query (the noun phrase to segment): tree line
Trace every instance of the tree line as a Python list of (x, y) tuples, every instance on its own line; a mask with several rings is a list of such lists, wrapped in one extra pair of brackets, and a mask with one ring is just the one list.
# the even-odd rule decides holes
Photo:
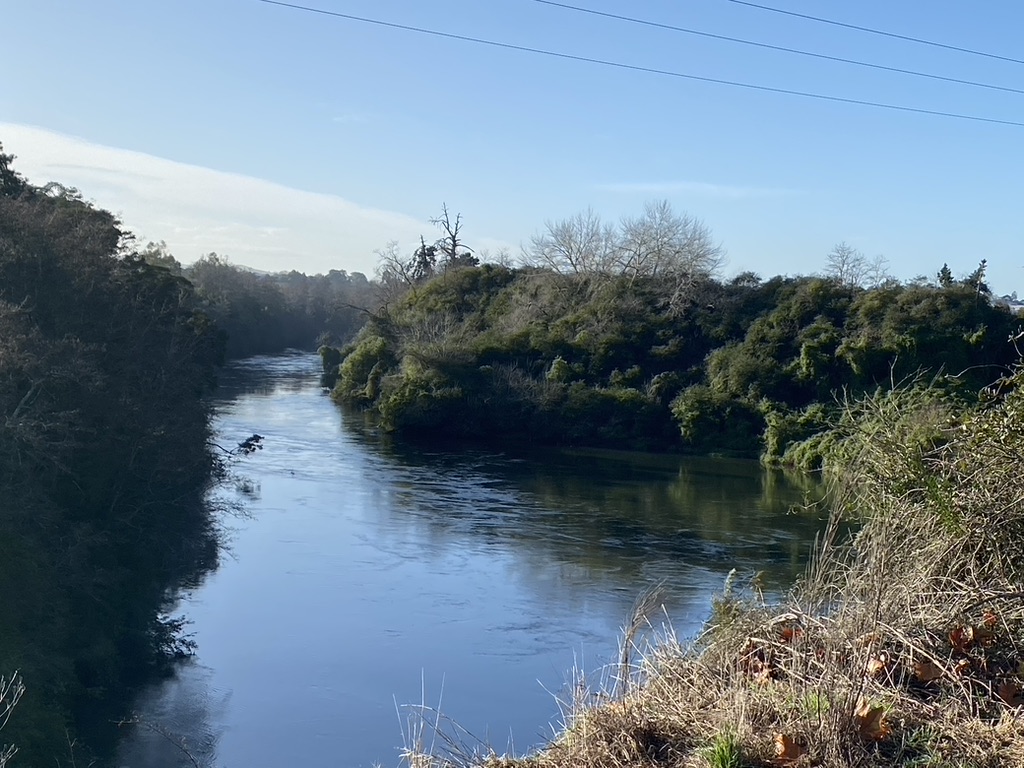
[[(326, 382), (336, 399), (376, 411), (386, 429), (436, 439), (465, 438), (761, 456), (767, 462), (814, 467), (821, 461), (816, 446), (847, 398), (890, 388), (911, 377), (929, 375), (965, 398), (997, 378), (1017, 357), (1007, 340), (1019, 323), (1017, 315), (993, 300), (984, 279), (986, 263), (959, 280), (945, 264), (933, 277), (900, 282), (887, 275), (883, 258), (870, 259), (842, 243), (828, 257), (824, 275), (762, 278), (749, 272), (727, 280), (717, 276), (724, 254), (702, 222), (673, 212), (667, 203), (654, 203), (639, 216), (604, 225), (592, 211), (546, 225), (524, 249), (522, 264), (451, 264), (448, 269), (405, 273), (404, 290), (383, 301), (352, 344), (322, 348)], [(394, 267), (393, 252), (381, 260), (385, 275)]]
[[(195, 583), (218, 563), (220, 509), (206, 497), (211, 484), (224, 479), (234, 458), (256, 448), (255, 435), (227, 453), (211, 441), (211, 393), (224, 360), (351, 339), (380, 300), (380, 283), (339, 269), (311, 277), (295, 271), (267, 275), (232, 263), (213, 252), (184, 267), (162, 243), (139, 244), (114, 215), (87, 202), (79, 191), (54, 182), (36, 186), (18, 173), (0, 145), (0, 589), (5, 609), (0, 628), (0, 677), (19, 670), (27, 688), (3, 734), (4, 743), (16, 743), (22, 763), (105, 761), (115, 746), (124, 703), (139, 684), (170, 671), (172, 661), (192, 651), (183, 619), (165, 615), (180, 587)], [(78, 733), (105, 734), (85, 744)]]
[(294, 270), (276, 273), (262, 273), (230, 262), (226, 257), (213, 253), (206, 254), (190, 265), (184, 266), (168, 251), (164, 243), (149, 243), (140, 253), (147, 263), (165, 268), (172, 274), (188, 280), (194, 288), (203, 311), (226, 336), (226, 356), (230, 359), (277, 352), (290, 348), (313, 350), (322, 342), (343, 342), (351, 338), (364, 323), (367, 309), (375, 305), (380, 287), (361, 273), (332, 269), (328, 273), (310, 276)]
[[(112, 214), (88, 204), (77, 191), (55, 184), (34, 186), (17, 173), (0, 147), (0, 588), (4, 608), (0, 631), (0, 656), (6, 676), (19, 669), (27, 689), (3, 734), (4, 742), (17, 744), (22, 764), (90, 762), (114, 742), (120, 697), (189, 649), (180, 620), (163, 615), (177, 587), (194, 582), (217, 563), (217, 520), (203, 496), (225, 467), (211, 448), (209, 395), (224, 354), (224, 337), (207, 314), (193, 284), (172, 270), (150, 262)], [(75, 737), (80, 724), (90, 720), (103, 725), (111, 742), (86, 745)]]

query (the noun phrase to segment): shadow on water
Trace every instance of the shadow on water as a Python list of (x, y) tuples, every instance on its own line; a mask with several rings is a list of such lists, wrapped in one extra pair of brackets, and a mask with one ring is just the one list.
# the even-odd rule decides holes
[[(435, 548), (455, 542), (492, 543), (515, 548), (519, 555), (535, 559), (540, 567), (571, 563), (583, 569), (587, 582), (604, 581), (616, 589), (638, 592), (653, 581), (680, 576), (680, 569), (698, 568), (725, 574), (733, 568), (750, 577), (756, 574), (766, 590), (786, 590), (803, 571), (810, 543), (823, 524), (821, 507), (808, 507), (820, 499), (821, 487), (810, 478), (765, 470), (754, 461), (587, 450), (540, 449), (531, 453), (431, 450), (395, 441), (382, 434), (361, 414), (347, 410), (342, 417), (343, 427), (368, 450), (389, 464), (394, 503), (387, 520), (402, 536), (422, 530)], [(381, 535), (392, 533), (384, 525)]]
[[(266, 438), (266, 448), (249, 459), (251, 520), (239, 522), (232, 538), (232, 556), (180, 607), (194, 622), (199, 655), (169, 683), (148, 692), (139, 704), (143, 716), (185, 736), (211, 765), (394, 765), (400, 741), (395, 704), (420, 702), (423, 684), (433, 704), (443, 688), (443, 711), (502, 751), (511, 732), (519, 752), (544, 739), (557, 715), (556, 694), (573, 664), (594, 672), (614, 656), (619, 632), (637, 595), (652, 583), (665, 582), (665, 611), (680, 634), (695, 631), (730, 569), (758, 580), (766, 592), (783, 591), (799, 576), (820, 521), (815, 513), (789, 511), (817, 492), (813, 483), (763, 471), (755, 462), (576, 450), (499, 451), (405, 444), (381, 434), (363, 414), (338, 409), (318, 387), (318, 359), (309, 355), (248, 359), (224, 375), (218, 422), (223, 441), (257, 432)], [(121, 766), (187, 766), (158, 733), (138, 733), (122, 747)]]

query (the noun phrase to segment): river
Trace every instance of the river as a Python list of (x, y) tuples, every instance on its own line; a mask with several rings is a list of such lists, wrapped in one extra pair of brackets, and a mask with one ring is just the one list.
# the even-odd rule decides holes
[(665, 616), (679, 635), (693, 634), (733, 567), (742, 583), (756, 574), (766, 592), (782, 591), (800, 574), (820, 519), (811, 512), (790, 513), (814, 489), (751, 462), (582, 451), (506, 451), (404, 446), (379, 433), (359, 414), (340, 410), (318, 386), (319, 359), (308, 354), (249, 359), (232, 366), (223, 378), (217, 429), (223, 444), (260, 433), (266, 448), (239, 462), (238, 476), (220, 495), (244, 504), (248, 514), (226, 520), (229, 552), (220, 568), (182, 599), (176, 611), (189, 618), (199, 652), (171, 678), (143, 693), (136, 706), (147, 727), (136, 729), (121, 746), (117, 764), (129, 768), (160, 768), (193, 764), (172, 742), (182, 743), (201, 764), (232, 768), (398, 765), (410, 713), (423, 702), (464, 728), (463, 742), (485, 742), (498, 751), (524, 751), (551, 736), (574, 668), (595, 685), (617, 653), (617, 642), (637, 594), (661, 582)]

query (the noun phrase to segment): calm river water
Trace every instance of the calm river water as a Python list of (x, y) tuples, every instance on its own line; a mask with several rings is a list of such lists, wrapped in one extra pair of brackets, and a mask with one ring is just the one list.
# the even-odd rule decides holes
[(789, 514), (807, 490), (751, 462), (579, 451), (511, 452), (418, 448), (396, 444), (367, 425), (361, 416), (340, 411), (318, 386), (319, 358), (297, 355), (251, 359), (236, 365), (225, 375), (218, 427), (225, 445), (257, 432), (265, 437), (265, 449), (242, 461), (239, 470), (251, 480), (225, 492), (245, 500), (250, 516), (230, 521), (230, 552), (217, 572), (183, 599), (177, 611), (190, 618), (199, 653), (173, 678), (145, 693), (137, 706), (142, 717), (164, 733), (139, 730), (124, 743), (117, 764), (137, 768), (190, 765), (167, 739), (183, 739), (202, 763), (225, 768), (398, 765), (408, 706), (426, 702), (499, 751), (524, 751), (551, 736), (573, 667), (585, 669), (594, 681), (616, 654), (618, 637), (638, 593), (663, 580), (665, 609), (678, 635), (696, 630), (732, 567), (746, 577), (760, 571), (765, 590), (782, 590), (799, 575), (820, 520), (806, 513)]

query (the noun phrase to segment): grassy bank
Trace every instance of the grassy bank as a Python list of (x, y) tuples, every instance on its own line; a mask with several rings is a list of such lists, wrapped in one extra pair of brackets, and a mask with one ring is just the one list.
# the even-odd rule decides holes
[[(608, 694), (581, 696), (561, 734), (537, 754), (515, 758), (458, 749), (408, 752), (409, 763), (420, 768), (477, 765), (506, 768), (677, 766), (736, 768), (760, 766), (910, 766), (940, 768), (1024, 766), (1024, 390), (1024, 372), (1019, 367), (977, 408), (967, 412), (922, 388), (897, 390), (854, 406), (828, 450), (835, 512), (806, 576), (781, 604), (767, 605), (753, 593), (731, 588), (715, 602), (712, 616), (697, 639), (683, 644), (668, 636), (646, 650), (632, 672), (635, 684)], [(839, 539), (842, 517), (853, 516), (863, 523), (850, 541)]]

